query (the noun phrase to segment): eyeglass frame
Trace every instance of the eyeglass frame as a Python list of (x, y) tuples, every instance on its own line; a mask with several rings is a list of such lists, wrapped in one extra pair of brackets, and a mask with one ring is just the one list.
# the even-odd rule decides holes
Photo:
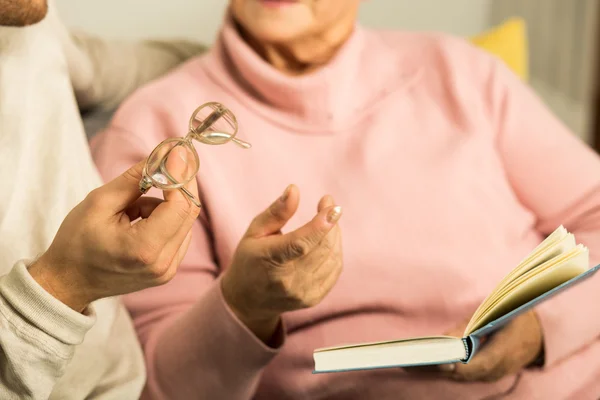
[[(188, 183), (198, 174), (200, 167), (200, 161), (198, 153), (192, 143), (194, 139), (201, 143), (211, 145), (221, 145), (233, 142), (240, 147), (246, 149), (251, 149), (251, 144), (236, 137), (238, 130), (238, 124), (235, 115), (226, 107), (220, 103), (216, 102), (209, 102), (201, 105), (195, 109), (190, 118), (188, 133), (184, 136), (177, 138), (168, 138), (157, 145), (147, 158), (142, 173), (142, 177), (139, 183), (139, 189), (142, 194), (146, 193), (153, 187), (163, 190), (172, 190), (179, 189), (186, 195), (193, 204), (199, 208), (202, 208), (201, 202), (184, 186)], [(150, 177), (148, 171), (148, 162), (153, 156), (166, 142), (176, 141), (181, 143), (190, 147), (196, 163), (196, 170), (186, 182), (175, 183), (168, 188), (160, 187), (163, 185)], [(214, 133), (228, 136), (223, 143), (215, 143), (209, 140), (206, 133), (209, 128), (223, 116), (229, 112), (232, 118), (232, 125), (236, 128), (232, 134), (227, 133), (213, 132)], [(173, 182), (178, 182), (168, 172), (164, 164), (170, 153), (173, 149), (180, 145), (175, 145), (161, 158), (160, 165), (161, 172), (165, 175)], [(203, 120), (196, 120), (198, 113), (203, 109), (208, 107), (214, 110)], [(201, 121), (199, 126), (193, 127), (195, 121)]]

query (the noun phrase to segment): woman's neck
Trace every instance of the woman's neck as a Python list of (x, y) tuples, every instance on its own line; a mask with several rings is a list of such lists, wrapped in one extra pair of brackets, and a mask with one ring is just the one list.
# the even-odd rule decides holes
[(267, 43), (259, 41), (250, 35), (241, 25), (236, 23), (236, 28), (244, 40), (267, 62), (276, 69), (288, 75), (300, 75), (309, 72), (326, 64), (330, 61), (352, 33), (354, 28), (354, 18), (347, 22), (338, 24), (325, 31), (315, 35), (305, 37), (286, 43)]

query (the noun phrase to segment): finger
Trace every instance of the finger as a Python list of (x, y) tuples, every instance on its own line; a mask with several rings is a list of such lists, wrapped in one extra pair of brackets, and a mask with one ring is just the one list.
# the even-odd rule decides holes
[(163, 284), (169, 282), (176, 274), (178, 269), (186, 254), (193, 235), (193, 229), (189, 229), (183, 239), (177, 248), (177, 245), (181, 237), (178, 233), (170, 243), (165, 246), (163, 258), (166, 258), (164, 262), (168, 263), (168, 267), (157, 284)]
[(329, 195), (327, 195), (322, 198), (321, 199), (319, 203), (317, 208), (317, 212), (319, 212), (324, 209), (335, 205), (333, 197)]
[[(313, 265), (318, 265), (324, 260), (329, 260), (334, 257), (338, 257), (341, 258), (342, 251), (341, 232), (340, 227), (336, 225), (329, 232), (318, 244), (318, 245), (309, 252), (303, 259), (304, 262)], [(313, 271), (313, 275), (314, 273), (316, 278), (319, 273), (319, 269)]]
[[(198, 200), (198, 193), (197, 184), (193, 177), (195, 166), (194, 156), (186, 146), (176, 146), (171, 150), (166, 159), (165, 162), (166, 169), (171, 177), (177, 182), (180, 183), (185, 182), (185, 188)], [(167, 190), (163, 192), (166, 200), (189, 200), (185, 194), (177, 190)]]
[(326, 262), (325, 264), (321, 265), (320, 270), (327, 273), (316, 274), (314, 277), (314, 283), (305, 289), (305, 295), (308, 300), (309, 298), (308, 304), (317, 304), (329, 294), (337, 282), (342, 272), (342, 265), (330, 265)]
[[(200, 209), (178, 190), (165, 191), (165, 200), (156, 207), (147, 218), (142, 220), (135, 225), (137, 228), (135, 232), (136, 237), (140, 240), (150, 244), (155, 248), (162, 249), (181, 230), (188, 231), (198, 216)], [(197, 197), (197, 184), (194, 178), (185, 186)]]
[(279, 232), (296, 212), (299, 204), (299, 193), (298, 188), (294, 185), (290, 185), (285, 190), (281, 197), (274, 202), (264, 211), (256, 217), (251, 223), (246, 233), (246, 237), (258, 238), (274, 234)]
[(186, 254), (190, 244), (193, 234), (193, 229), (190, 229), (187, 233), (182, 243), (178, 249), (177, 251), (176, 258), (177, 266), (179, 266), (181, 262), (182, 262)]
[(287, 234), (272, 238), (268, 245), (271, 256), (275, 263), (284, 263), (305, 256), (315, 249), (336, 225), (342, 214), (342, 209), (338, 206), (332, 206), (324, 209), (320, 212), (308, 223), (296, 230)]
[(158, 249), (162, 248), (178, 233), (180, 229), (188, 227), (195, 221), (199, 213), (200, 209), (187, 200), (181, 198), (175, 201), (171, 200), (167, 200), (158, 205), (148, 218), (142, 220), (134, 226), (137, 226), (136, 234), (137, 238), (146, 243), (151, 243), (153, 247)]
[(337, 282), (343, 270), (342, 265), (341, 263), (340, 266), (335, 268), (323, 281), (321, 286), (326, 292), (327, 294), (332, 289)]
[(465, 329), (467, 326), (470, 320), (466, 320), (458, 324), (452, 329), (448, 331), (445, 335), (455, 337), (463, 337)]
[(112, 212), (117, 213), (122, 211), (140, 197), (142, 194), (139, 188), (139, 183), (142, 178), (142, 172), (146, 161), (144, 159), (133, 166), (116, 178), (99, 188), (95, 190), (96, 193), (101, 200), (103, 204), (110, 208)]
[[(164, 193), (165, 201), (158, 205), (147, 218), (142, 220), (135, 224), (135, 238), (158, 253), (160, 263), (165, 263), (164, 257), (172, 257), (175, 251), (172, 247), (179, 247), (182, 241), (199, 214), (200, 209), (178, 190), (166, 190)], [(185, 156), (191, 156), (185, 146), (177, 146), (172, 149), (165, 161), (165, 168), (174, 180), (181, 179), (186, 181), (186, 187), (197, 199), (198, 193), (196, 180), (189, 176), (183, 176), (189, 168)]]
[(496, 380), (503, 376), (506, 372), (508, 357), (512, 350), (509, 344), (515, 341), (511, 337), (514, 333), (506, 330), (502, 330), (492, 337), (486, 345), (481, 348), (481, 349), (468, 364), (455, 364), (454, 370), (450, 372), (452, 379), (463, 381), (485, 381)]
[[(440, 372), (445, 375), (449, 375), (456, 370), (456, 363), (449, 363), (447, 364), (443, 364), (418, 367), (408, 369), (409, 372), (419, 374), (439, 374)], [(468, 319), (458, 324), (453, 328), (446, 332), (444, 335), (453, 337), (462, 338), (464, 335), (464, 331), (470, 320)]]
[(543, 343), (540, 326), (536, 323), (532, 326), (532, 321), (537, 322), (536, 316), (534, 312), (530, 312), (519, 316), (501, 330), (486, 338), (486, 345), (482, 347), (482, 354), (492, 353), (488, 356), (497, 360), (493, 365), (486, 365), (481, 369), (489, 371), (476, 379), (486, 381), (495, 381), (507, 375), (512, 375), (517, 373), (528, 365), (536, 358)]
[(126, 214), (130, 222), (135, 220), (139, 218), (148, 218), (157, 206), (161, 204), (164, 200), (158, 198), (152, 197), (141, 197), (132, 204), (128, 206), (125, 210), (125, 214)]
[(184, 222), (178, 231), (168, 243), (164, 246), (164, 252), (168, 254), (173, 254), (180, 255), (182, 259), (186, 251), (193, 233), (194, 229), (203, 229), (200, 223), (195, 220), (188, 220)]

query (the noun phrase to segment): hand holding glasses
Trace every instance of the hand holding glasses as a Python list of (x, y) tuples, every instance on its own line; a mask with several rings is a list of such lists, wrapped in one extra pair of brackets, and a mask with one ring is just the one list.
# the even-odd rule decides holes
[(233, 113), (220, 103), (212, 102), (201, 105), (193, 113), (189, 122), (189, 131), (185, 137), (166, 139), (155, 148), (147, 159), (139, 185), (140, 191), (145, 194), (152, 186), (162, 190), (180, 189), (197, 207), (201, 207), (201, 202), (183, 186), (195, 177), (199, 170), (199, 156), (192, 143), (193, 139), (208, 145), (222, 145), (231, 141), (244, 149), (248, 149), (252, 146), (244, 141), (236, 138), (238, 127), (237, 121)]

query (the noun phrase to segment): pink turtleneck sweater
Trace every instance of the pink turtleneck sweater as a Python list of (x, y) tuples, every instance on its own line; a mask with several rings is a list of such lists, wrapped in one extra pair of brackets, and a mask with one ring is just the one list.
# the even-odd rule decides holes
[[(231, 108), (240, 120), (240, 136), (254, 144), (250, 151), (232, 146), (197, 146), (201, 161), (198, 183), (205, 210), (194, 228), (192, 243), (178, 274), (169, 284), (125, 297), (145, 350), (149, 378), (144, 397), (155, 399), (278, 399), (476, 399), (508, 393), (515, 399), (596, 399), (600, 389), (600, 318), (595, 310), (600, 301), (599, 279), (592, 279), (537, 308), (545, 335), (546, 367), (527, 370), (494, 383), (467, 384), (410, 375), (400, 369), (334, 374), (312, 375), (314, 348), (348, 343), (442, 334), (470, 316), (488, 293), (542, 238), (562, 223), (590, 248), (593, 261), (600, 261), (600, 159), (557, 121), (524, 84), (496, 60), (459, 40), (441, 35), (370, 31), (359, 28), (328, 66), (300, 78), (282, 75), (264, 62), (244, 43), (231, 25), (226, 25), (213, 51), (139, 91), (120, 108), (110, 128), (94, 141), (93, 152), (102, 176), (108, 180), (143, 158), (163, 139), (186, 134), (188, 118), (196, 106), (208, 101), (219, 101)], [(303, 196), (299, 211), (287, 228), (295, 228), (313, 216), (319, 197), (329, 192), (344, 209), (342, 223), (345, 269), (337, 285), (320, 306), (285, 315), (285, 343), (277, 350), (264, 345), (234, 317), (222, 298), (218, 277), (227, 269), (237, 244), (252, 218), (274, 200), (290, 182), (298, 185)]]

